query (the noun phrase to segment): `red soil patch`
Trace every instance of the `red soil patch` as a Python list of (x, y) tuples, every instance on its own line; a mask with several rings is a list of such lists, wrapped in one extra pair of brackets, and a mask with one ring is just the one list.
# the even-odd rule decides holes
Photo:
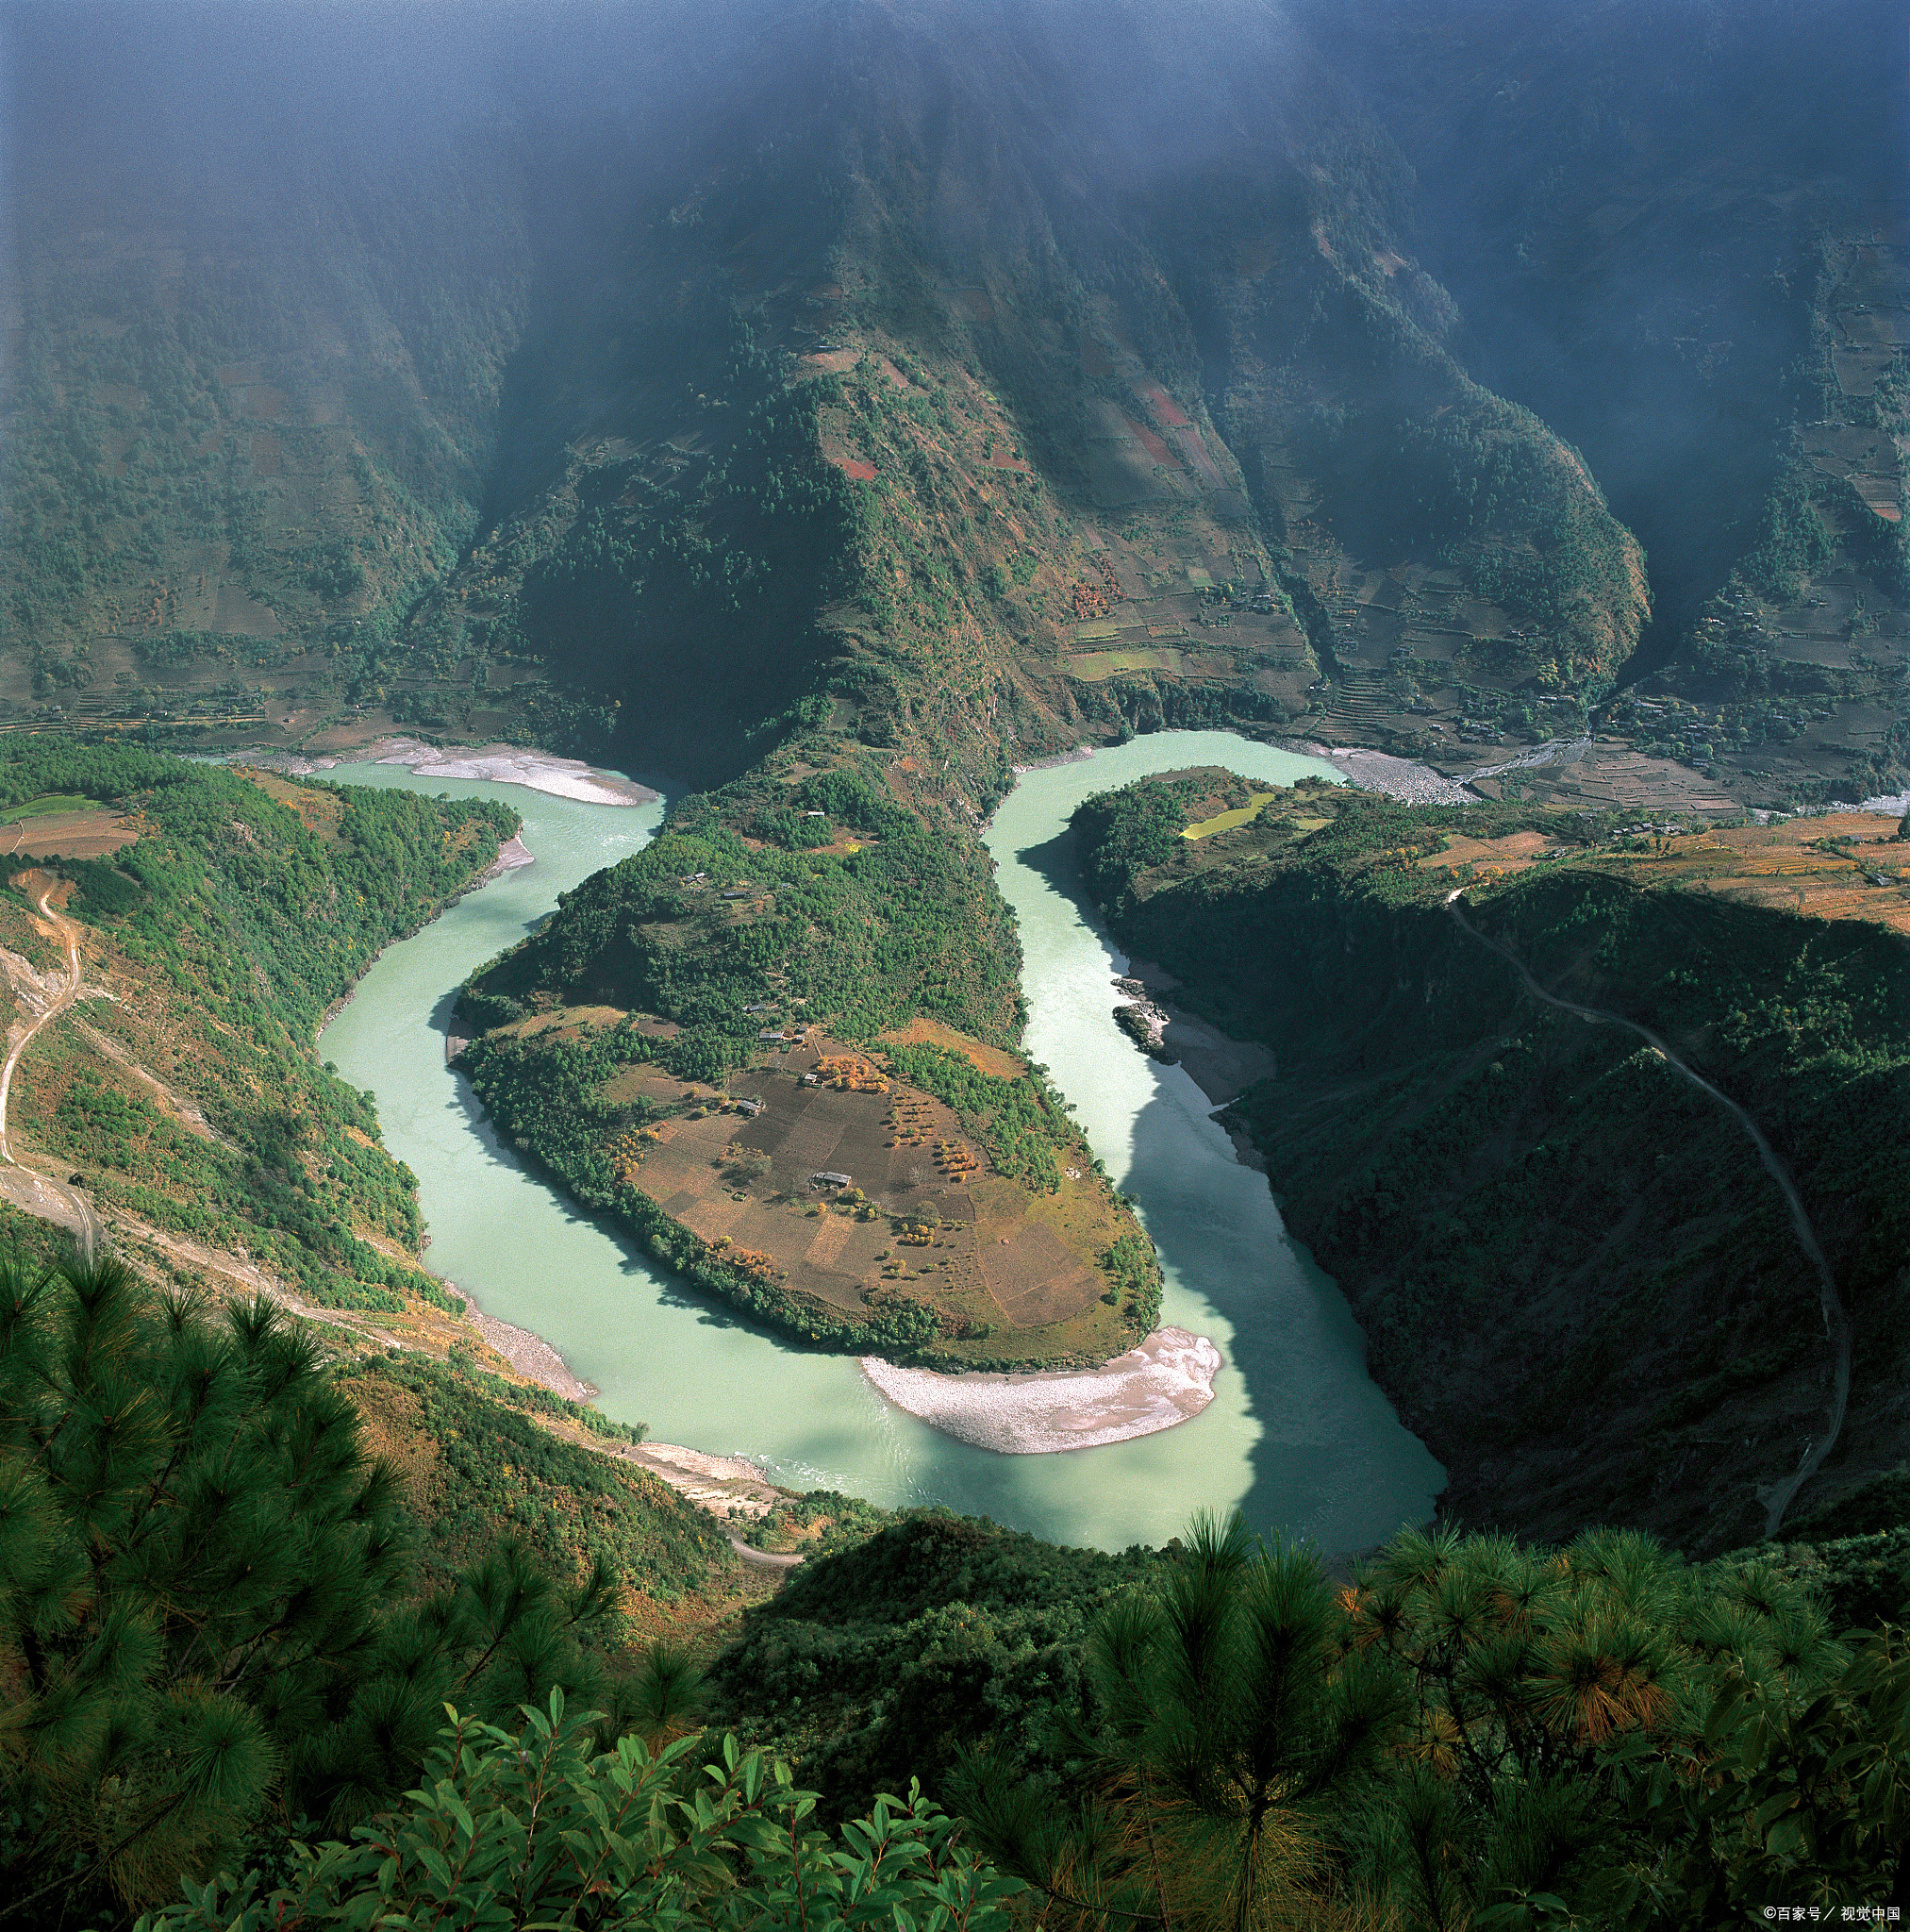
[(1001, 470), (1006, 470), (1021, 474), (1032, 474), (1030, 464), (1023, 459), (1004, 452), (998, 451), (987, 460), (989, 466)]
[(1138, 392), (1158, 420), (1168, 427), (1180, 428), (1190, 426), (1190, 420), (1168, 392), (1157, 384), (1138, 385)]
[(1868, 475), (1854, 475), (1847, 478), (1870, 511), (1888, 522), (1897, 523), (1901, 521), (1901, 508), (1897, 499), (1897, 484), (1895, 479)]
[(873, 480), (877, 475), (876, 466), (867, 460), (839, 454), (829, 458), (844, 475), (854, 480)]

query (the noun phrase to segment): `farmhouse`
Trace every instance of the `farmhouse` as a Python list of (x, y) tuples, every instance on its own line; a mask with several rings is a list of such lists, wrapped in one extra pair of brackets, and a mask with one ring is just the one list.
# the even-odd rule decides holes
[(737, 1110), (752, 1119), (765, 1110), (765, 1104), (762, 1099), (756, 1097), (742, 1097), (736, 1100), (735, 1105)]
[(853, 1185), (853, 1178), (849, 1174), (834, 1171), (823, 1171), (811, 1174), (811, 1185), (838, 1188), (847, 1188)]

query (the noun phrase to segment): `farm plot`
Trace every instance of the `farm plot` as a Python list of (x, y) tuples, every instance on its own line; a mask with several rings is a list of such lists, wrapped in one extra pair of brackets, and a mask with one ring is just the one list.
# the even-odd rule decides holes
[(8, 813), (0, 823), (0, 856), (100, 858), (121, 849), (139, 838), (139, 827), (128, 818), (89, 802), (75, 808), (60, 800), (47, 809), (48, 801), (33, 801)]
[[(934, 1307), (951, 1333), (984, 1336), (1001, 1324), (1025, 1332), (1070, 1326), (1062, 1345), (1092, 1349), (1115, 1318), (1101, 1304), (1106, 1285), (1097, 1258), (1119, 1231), (1097, 1181), (1072, 1171), (1056, 1197), (1033, 1195), (1020, 1182), (996, 1175), (953, 1109), (933, 1096), (892, 1081), (874, 1059), (822, 1040), (816, 1061), (773, 1062), (736, 1074), (711, 1112), (687, 1102), (680, 1083), (648, 1064), (623, 1068), (601, 1091), (607, 1105), (679, 1108), (616, 1141), (620, 1172), (677, 1221), (731, 1261), (856, 1316), (905, 1300)], [(1002, 1078), (1020, 1067), (999, 1053), (942, 1028), (926, 1037)], [(763, 1103), (754, 1116), (737, 1108), (740, 1098)]]

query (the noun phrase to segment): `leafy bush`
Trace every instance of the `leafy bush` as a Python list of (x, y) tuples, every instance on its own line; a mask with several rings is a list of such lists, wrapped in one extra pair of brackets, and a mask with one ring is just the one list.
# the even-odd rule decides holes
[(292, 1847), (293, 1880), (269, 1889), (258, 1874), (189, 1889), (188, 1903), (142, 1919), (138, 1932), (296, 1932), (324, 1926), (430, 1925), (446, 1929), (584, 1924), (607, 1932), (801, 1925), (817, 1932), (892, 1932), (918, 1924), (958, 1932), (1007, 1932), (1019, 1885), (997, 1874), (963, 1845), (954, 1822), (911, 1786), (906, 1801), (879, 1797), (869, 1814), (833, 1836), (813, 1826), (814, 1794), (797, 1788), (787, 1766), (725, 1740), (721, 1759), (691, 1779), (689, 1738), (652, 1753), (639, 1739), (623, 1738), (609, 1752), (591, 1749), (591, 1716), (571, 1716), (558, 1690), (542, 1709), (525, 1706), (517, 1734), (453, 1713), (408, 1807), (354, 1832), (354, 1842)]

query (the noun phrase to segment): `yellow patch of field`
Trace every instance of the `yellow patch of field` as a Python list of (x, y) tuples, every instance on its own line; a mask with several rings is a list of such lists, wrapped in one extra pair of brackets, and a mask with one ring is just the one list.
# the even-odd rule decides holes
[(1258, 795), (1249, 806), (1225, 811), (1185, 828), (1180, 836), (1189, 840), (1198, 840), (1251, 823), (1279, 794), (1271, 791)]
[(996, 1077), (1013, 1079), (1026, 1070), (1015, 1056), (979, 1041), (937, 1020), (919, 1015), (902, 1028), (880, 1035), (877, 1044), (928, 1044), (964, 1056), (982, 1072)]
[[(1099, 681), (1114, 675), (1146, 670), (1181, 671), (1184, 653), (1176, 648), (1143, 648), (1121, 651), (1098, 651), (1076, 655), (1070, 663), (1070, 675), (1084, 681)], [(1104, 634), (1110, 636), (1118, 634), (1110, 628)]]
[(1143, 671), (1164, 671), (1174, 675), (1201, 677), (1224, 675), (1232, 672), (1233, 660), (1223, 654), (1166, 646), (1077, 653), (1071, 658), (1068, 674), (1079, 681), (1096, 682), (1123, 674)]
[(237, 767), (237, 774), (280, 803), (291, 806), (307, 827), (327, 841), (336, 841), (345, 808), (343, 800), (334, 793), (292, 783), (274, 774), (248, 767)]
[(546, 1012), (534, 1014), (497, 1029), (500, 1033), (512, 1032), (525, 1038), (560, 1029), (580, 1029), (587, 1026), (606, 1027), (615, 1025), (627, 1016), (623, 1009), (598, 1004), (561, 1008)]

